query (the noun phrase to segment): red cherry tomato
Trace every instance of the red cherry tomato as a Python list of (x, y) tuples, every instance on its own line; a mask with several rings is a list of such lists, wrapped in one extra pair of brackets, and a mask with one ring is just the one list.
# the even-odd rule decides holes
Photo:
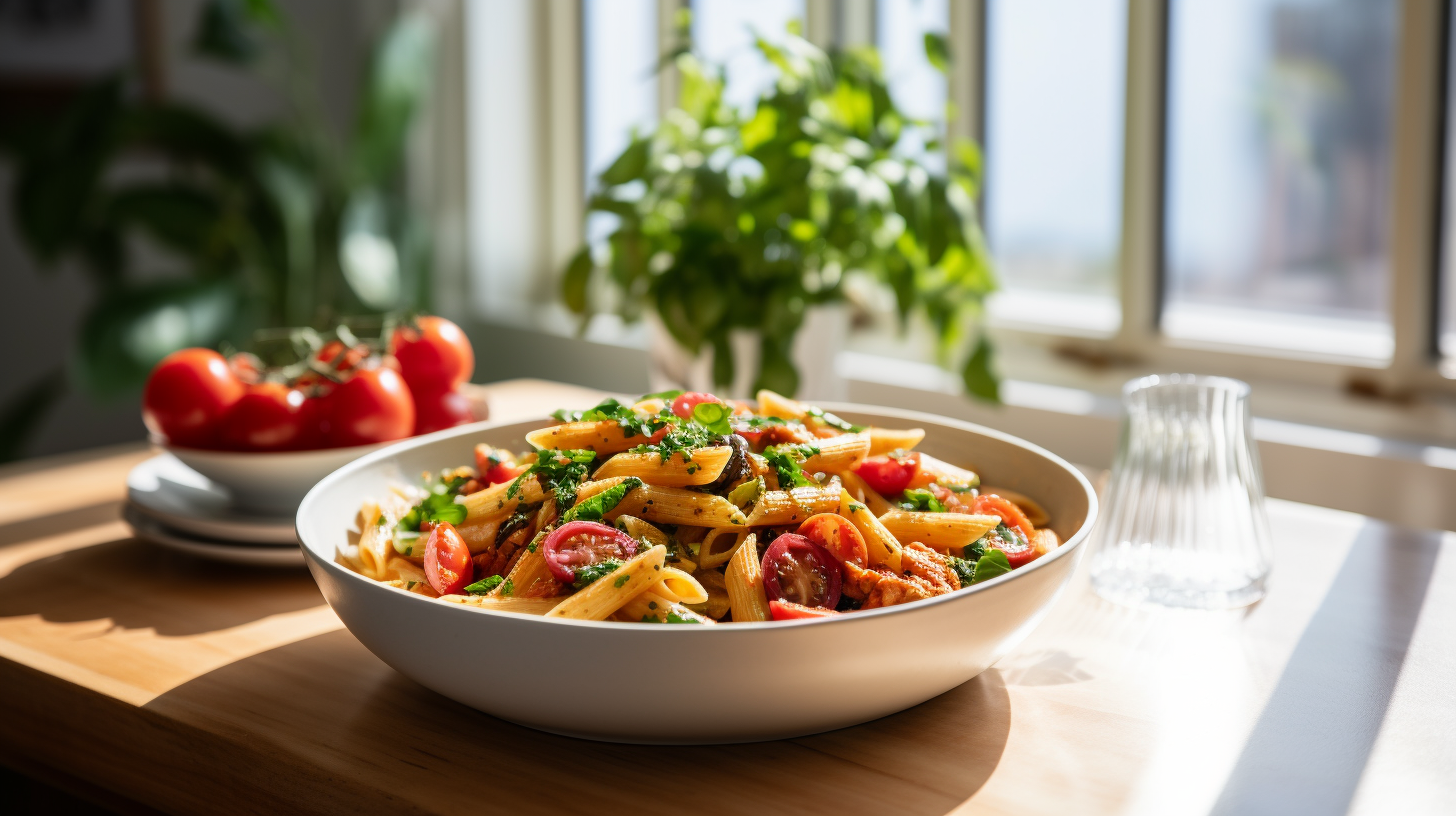
[(325, 344), (315, 355), (315, 359), (331, 367), (340, 372), (348, 372), (356, 368), (369, 354), (368, 348), (363, 345), (348, 347), (341, 341), (336, 339)]
[(326, 396), (327, 442), (333, 447), (364, 445), (404, 438), (411, 434), (416, 419), (411, 393), (398, 373), (387, 367), (358, 370)]
[(464, 587), (470, 583), (475, 569), (467, 546), (455, 528), (449, 522), (438, 522), (431, 531), (426, 546), (423, 562), (424, 571), (429, 584), (441, 595), (459, 594)]
[(489, 484), (498, 484), (513, 481), (528, 469), (529, 465), (510, 465), (503, 462), (495, 464), (484, 476), (484, 480)]
[(188, 348), (167, 355), (151, 372), (143, 392), (143, 420), (150, 431), (164, 437), (173, 444), (189, 447), (209, 447), (216, 444), (218, 431), (223, 418), (244, 393), (244, 386), (232, 372), (226, 360), (217, 352), (200, 348)]
[(806, 606), (833, 609), (839, 601), (842, 580), (840, 564), (829, 551), (804, 536), (786, 532), (773, 541), (763, 556), (762, 563), (764, 589), (769, 600), (781, 599)]
[(817, 607), (811, 607), (779, 599), (769, 600), (770, 615), (774, 621), (823, 618), (838, 616), (840, 613), (833, 609)]
[(675, 397), (670, 406), (671, 413), (685, 420), (692, 418), (693, 409), (699, 404), (707, 402), (722, 402), (719, 398), (712, 394), (701, 392), (688, 392)]
[(797, 532), (812, 542), (824, 548), (840, 562), (854, 563), (857, 567), (865, 567), (867, 563), (867, 545), (858, 529), (847, 519), (835, 513), (822, 513), (811, 516), (803, 522)]
[(1016, 569), (1032, 561), (1041, 556), (1043, 552), (1031, 545), (1027, 539), (1020, 534), (1020, 530), (1013, 526), (1008, 526), (1009, 534), (1004, 534), (997, 530), (993, 530), (981, 539), (988, 548), (999, 550), (1005, 554), (1011, 568)]
[(575, 581), (578, 569), (612, 559), (624, 561), (637, 553), (637, 542), (629, 535), (608, 525), (592, 521), (575, 521), (566, 524), (549, 534), (540, 547), (548, 567), (556, 579), (569, 584)]
[(982, 494), (977, 496), (972, 506), (975, 514), (999, 516), (1008, 527), (1017, 527), (1028, 540), (1034, 535), (1034, 527), (1021, 509), (1007, 499), (995, 494)]
[(279, 383), (260, 383), (248, 387), (246, 392), (229, 411), (221, 426), (221, 441), (225, 447), (237, 450), (277, 451), (301, 448), (306, 436), (305, 396), (301, 392)]
[(415, 414), (414, 434), (419, 435), (453, 427), (473, 421), (470, 402), (466, 395), (454, 390), (428, 392), (422, 393), (411, 386), (411, 392), (414, 398)]
[(453, 389), (468, 380), (474, 370), (474, 356), (472, 346), (463, 331), (451, 321), (436, 316), (422, 316), (415, 321), (415, 325), (396, 329), (392, 338), (393, 354), (398, 361), (402, 375), (411, 388), (429, 392), (435, 392)]
[(897, 495), (904, 491), (916, 474), (919, 466), (919, 458), (917, 454), (912, 453), (897, 457), (886, 455), (869, 457), (855, 467), (855, 472), (872, 488), (881, 494), (888, 497)]
[(246, 385), (253, 385), (262, 381), (262, 375), (263, 365), (261, 361), (256, 355), (244, 352), (234, 354), (227, 358), (230, 369), (239, 380)]
[(487, 484), (497, 484), (512, 481), (528, 469), (528, 465), (517, 465), (507, 451), (494, 448), (486, 444), (478, 444), (474, 451), (477, 472), (481, 474), (480, 479)]

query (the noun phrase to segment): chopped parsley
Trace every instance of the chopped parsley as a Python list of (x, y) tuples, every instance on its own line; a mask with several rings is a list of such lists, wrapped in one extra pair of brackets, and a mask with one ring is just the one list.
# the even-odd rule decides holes
[(691, 452), (695, 449), (711, 446), (721, 438), (722, 434), (716, 434), (696, 422), (673, 424), (666, 434), (656, 444), (642, 444), (633, 448), (628, 452), (637, 453), (657, 453), (664, 462), (679, 452), (685, 461), (691, 461)]
[(479, 581), (474, 582), (464, 588), (466, 593), (476, 595), (483, 595), (488, 593), (503, 583), (505, 579), (499, 575), (491, 575)]
[(627, 477), (622, 482), (572, 506), (562, 515), (561, 520), (563, 524), (578, 520), (601, 521), (604, 515), (615, 507), (630, 491), (642, 486), (642, 479), (635, 477)]
[[(616, 559), (608, 559), (601, 562), (587, 565), (576, 569), (574, 573), (576, 577), (572, 587), (579, 590), (621, 567), (623, 562)], [(618, 588), (625, 582), (622, 578), (631, 578), (627, 574), (618, 579), (621, 583), (615, 584)]]
[(906, 489), (904, 493), (904, 501), (900, 502), (898, 506), (911, 511), (946, 512), (946, 506), (928, 489)]
[(584, 421), (611, 421), (616, 423), (623, 429), (624, 437), (631, 438), (639, 435), (650, 436), (658, 430), (677, 420), (670, 413), (665, 412), (646, 417), (641, 416), (628, 405), (624, 405), (615, 399), (607, 398), (593, 408), (575, 411), (561, 409), (552, 414), (553, 418), (563, 422)]
[(512, 579), (506, 579), (501, 587), (501, 594), (504, 596), (509, 596), (513, 594), (514, 590), (514, 585)]
[(625, 584), (629, 582), (631, 578), (631, 574), (623, 574), (614, 580), (613, 584), (614, 588), (622, 588)]
[(433, 485), (425, 498), (402, 517), (396, 525), (392, 543), (396, 551), (402, 555), (411, 556), (415, 541), (420, 537), (419, 528), (424, 522), (459, 524), (466, 520), (468, 510), (465, 506), (455, 502), (455, 495), (467, 479), (462, 478), (448, 480)]
[(865, 430), (865, 426), (852, 424), (815, 406), (809, 406), (806, 410), (807, 415), (816, 419), (827, 426), (850, 433), (857, 433)]
[(588, 449), (565, 450), (548, 449), (539, 451), (537, 461), (513, 481), (507, 492), (507, 498), (515, 498), (525, 480), (534, 473), (542, 484), (543, 490), (554, 490), (558, 506), (570, 506), (575, 503), (577, 487), (589, 476), (589, 468), (596, 458), (595, 451)]
[(818, 484), (804, 474), (801, 467), (802, 462), (808, 458), (819, 453), (819, 449), (808, 445), (782, 445), (767, 448), (762, 455), (777, 472), (781, 489), (787, 490), (794, 487), (814, 486)]
[(970, 560), (953, 556), (948, 556), (949, 565), (956, 574), (962, 587), (969, 586), (974, 580), (976, 560)]
[(701, 624), (698, 620), (680, 615), (674, 610), (669, 609), (665, 620), (659, 618), (650, 614), (644, 615), (641, 622), (647, 623), (688, 624)]

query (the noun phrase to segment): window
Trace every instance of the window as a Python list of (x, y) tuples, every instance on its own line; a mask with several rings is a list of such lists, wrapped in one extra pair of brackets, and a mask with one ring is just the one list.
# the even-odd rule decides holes
[(1394, 342), (1389, 313), (1390, 162), (1399, 3), (1382, 0), (1177, 0), (1171, 7), (1169, 50), (1164, 332), (1173, 338), (1224, 342), (1381, 361), (1391, 358)]
[[(876, 11), (876, 40), (890, 91), (900, 109), (910, 116), (937, 124), (943, 134), (946, 122), (947, 84), (945, 75), (930, 63), (925, 52), (925, 36), (930, 33), (945, 36), (949, 25), (949, 0), (879, 0)], [(909, 129), (899, 146), (909, 154), (919, 154), (930, 169), (944, 172), (944, 151), (926, 152), (917, 129)]]
[(1444, 190), (1441, 263), (1439, 272), (1436, 345), (1448, 377), (1456, 378), (1456, 49), (1452, 45), (1456, 40), (1456, 14), (1448, 14), (1446, 42), (1448, 50), (1445, 64), (1447, 97), (1445, 101)]
[(726, 63), (726, 83), (724, 98), (727, 103), (740, 109), (751, 109), (760, 94), (770, 88), (775, 74), (755, 46), (755, 34), (772, 41), (782, 34), (791, 20), (804, 21), (804, 5), (802, 0), (693, 0), (692, 36), (696, 47), (709, 61)]
[(1002, 323), (1049, 326), (1096, 335), (1112, 335), (1120, 323), (1117, 268), (1121, 221), (1126, 11), (1124, 0), (995, 0), (988, 5), (987, 43), (985, 220), (987, 233), (1004, 289), (991, 304), (992, 314)]
[[(656, 73), (659, 49), (657, 32), (658, 20), (657, 0), (584, 0), (582, 5), (584, 189), (589, 195), (598, 175), (606, 169), (628, 144), (634, 132), (650, 131), (658, 114)], [(603, 239), (613, 228), (614, 217), (607, 213), (593, 213), (586, 227), (588, 241)]]

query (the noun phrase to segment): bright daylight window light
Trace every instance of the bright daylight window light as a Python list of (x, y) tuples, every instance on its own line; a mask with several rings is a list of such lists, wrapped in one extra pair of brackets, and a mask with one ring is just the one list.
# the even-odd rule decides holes
[(1444, 189), (1442, 242), (1439, 293), (1441, 299), (1438, 327), (1438, 348), (1443, 359), (1442, 374), (1448, 378), (1456, 378), (1456, 54), (1449, 43), (1456, 42), (1456, 14), (1448, 14), (1448, 27), (1446, 123), (1446, 138), (1444, 164)]
[[(876, 38), (890, 92), (902, 110), (910, 116), (936, 123), (944, 133), (947, 96), (946, 76), (929, 63), (925, 53), (924, 41), (927, 33), (946, 34), (949, 26), (949, 0), (880, 0), (876, 5)], [(920, 158), (931, 171), (943, 172), (945, 168), (944, 151), (926, 152), (918, 131), (910, 128), (902, 138), (900, 148)]]
[(743, 110), (750, 110), (761, 93), (771, 87), (775, 76), (773, 69), (755, 48), (753, 35), (755, 31), (771, 42), (781, 38), (789, 20), (804, 21), (804, 4), (802, 0), (694, 0), (690, 6), (693, 14), (692, 35), (696, 47), (710, 62), (727, 64), (727, 84), (724, 95), (726, 103)]
[[(584, 108), (584, 148), (585, 192), (590, 195), (598, 177), (630, 142), (634, 129), (640, 136), (648, 133), (657, 117), (657, 89), (655, 75), (659, 51), (657, 28), (657, 0), (584, 0), (582, 5)], [(616, 216), (609, 213), (592, 213), (586, 225), (586, 239), (594, 243), (605, 238), (615, 227)]]
[(1058, 328), (1080, 334), (1109, 335), (1121, 325), (1117, 267), (1121, 222), (1123, 129), (1127, 11), (1124, 0), (991, 0), (987, 10), (986, 166), (985, 198), (987, 234), (1004, 289), (987, 302), (992, 320), (999, 325)]
[(1381, 0), (1176, 0), (1170, 7), (1163, 332), (1172, 339), (1326, 355), (1377, 363), (1390, 358), (1394, 345), (1387, 305), (1390, 156), (1398, 4)]

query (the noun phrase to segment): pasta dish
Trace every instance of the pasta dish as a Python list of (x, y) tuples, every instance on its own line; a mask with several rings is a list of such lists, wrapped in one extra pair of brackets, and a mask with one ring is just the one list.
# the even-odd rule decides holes
[(387, 496), (363, 503), (355, 536), (339, 550), (338, 561), (367, 578), (442, 601), (555, 618), (670, 624), (707, 624), (829, 617), (940, 596), (1020, 568), (1060, 545), (1040, 504), (1014, 491), (983, 486), (976, 472), (916, 450), (925, 431), (857, 426), (816, 407), (761, 390), (755, 404), (677, 391), (648, 395), (629, 405), (610, 398), (589, 409), (556, 411), (557, 423), (525, 435), (533, 451), (522, 454), (485, 445), (475, 446), (473, 464), (425, 474), (418, 485), (394, 485)]

